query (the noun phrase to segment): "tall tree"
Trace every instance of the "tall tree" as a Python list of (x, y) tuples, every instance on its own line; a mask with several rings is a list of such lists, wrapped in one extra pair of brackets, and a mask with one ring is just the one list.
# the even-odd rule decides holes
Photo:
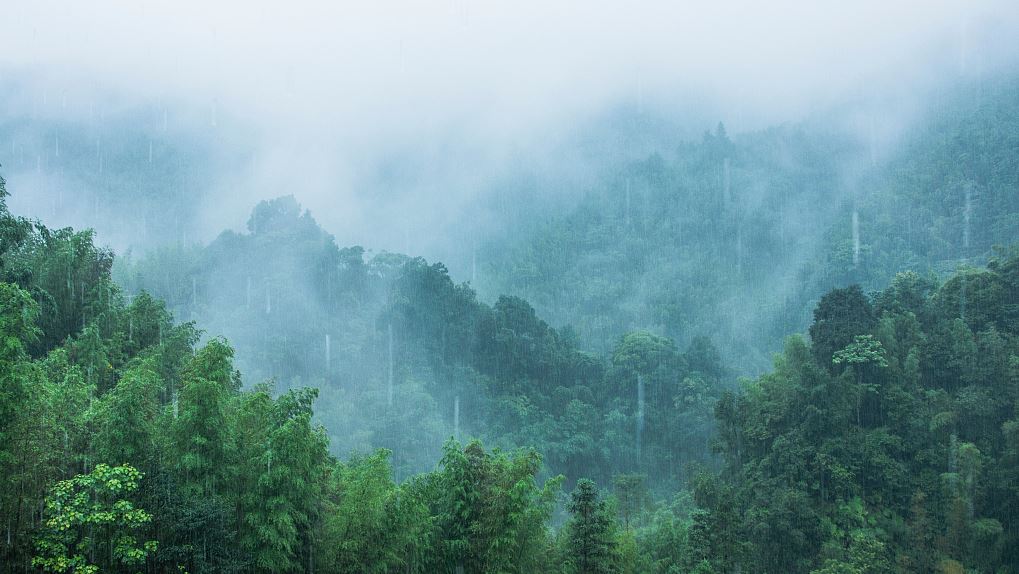
[(568, 507), (571, 517), (567, 525), (566, 552), (566, 561), (569, 571), (575, 574), (604, 574), (617, 572), (617, 562), (614, 523), (606, 504), (601, 498), (593, 481), (581, 478), (572, 494)]
[(835, 371), (837, 367), (831, 361), (834, 354), (853, 342), (855, 336), (869, 333), (876, 325), (876, 320), (871, 303), (858, 284), (846, 288), (833, 290), (823, 296), (814, 311), (814, 320), (809, 329), (813, 354), (819, 364), (827, 366), (830, 370)]

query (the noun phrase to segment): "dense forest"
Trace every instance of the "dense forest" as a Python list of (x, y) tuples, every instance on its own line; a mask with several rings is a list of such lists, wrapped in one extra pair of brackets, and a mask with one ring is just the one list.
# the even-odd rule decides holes
[[(0, 191), (0, 574), (514, 574), (1019, 574), (1019, 75), (991, 56), (1016, 42), (970, 32), (966, 18), (956, 39), (941, 41), (958, 61), (907, 74), (899, 63), (892, 86), (863, 82), (831, 99), (785, 87), (793, 106), (753, 103), (780, 92), (714, 98), (667, 84), (680, 71), (615, 47), (626, 74), (604, 79), (612, 94), (566, 73), (579, 65), (523, 66), (521, 85), (556, 77), (554, 98), (498, 86), (460, 102), (456, 93), (492, 83), (462, 52), (492, 52), (464, 39), (446, 65), (463, 79), (427, 67), (442, 55), (405, 29), (390, 37), (367, 25), (375, 61), (332, 41), (357, 34), (300, 37), (303, 56), (264, 55), (218, 33), (241, 19), (255, 31), (264, 15), (216, 17), (211, 6), (194, 19), (210, 26), (208, 45), (258, 55), (258, 88), (235, 77), (213, 88), (175, 95), (165, 79), (122, 99), (116, 87), (36, 76), (35, 61), (7, 67), (0, 49)], [(739, 67), (721, 57), (729, 16), (697, 53), (694, 76), (739, 76)], [(328, 60), (357, 62), (337, 89), (317, 67)], [(453, 1), (457, 34), (477, 30), (465, 3)], [(780, 59), (784, 68), (825, 39), (818, 27), (805, 47)], [(159, 68), (156, 43), (137, 51), (146, 68)], [(172, 55), (179, 73), (200, 64), (179, 48)], [(823, 67), (827, 76), (853, 75), (845, 63)], [(557, 53), (572, 37), (551, 24)], [(262, 39), (283, 38), (284, 18)], [(895, 34), (926, 25), (912, 16)], [(781, 22), (767, 21), (769, 46)]]
[(0, 574), (1019, 574), (1019, 11), (1014, 0), (811, 2), (470, 2), (202, 2), (33, 0), (0, 9)]
[(327, 425), (335, 454), (344, 455), (381, 446), (391, 449), (398, 477), (430, 469), (447, 437), (477, 436), (504, 448), (539, 445), (550, 469), (574, 477), (584, 474), (607, 482), (614, 474), (641, 471), (669, 490), (677, 487), (689, 462), (706, 462), (712, 404), (733, 381), (711, 342), (702, 336), (681, 350), (673, 341), (644, 330), (620, 336), (608, 354), (583, 352), (570, 328), (554, 329), (538, 317), (528, 302), (513, 296), (499, 297), (491, 306), (479, 300), (469, 284), (455, 284), (442, 264), (384, 252), (367, 259), (363, 248), (340, 248), (290, 196), (257, 205), (248, 223), (249, 233), (226, 232), (206, 248), (166, 248), (144, 259), (116, 266), (116, 273), (131, 293), (147, 289), (175, 303), (182, 318), (201, 319), (204, 329), (225, 335), (240, 352), (239, 368), (254, 380), (275, 379), (283, 389), (311, 385), (320, 389), (319, 416)]
[[(899, 229), (915, 238), (906, 244), (928, 262), (860, 277), (867, 291), (846, 277), (818, 297), (802, 335), (791, 335), (764, 374), (740, 379), (708, 337), (692, 336), (682, 347), (653, 325), (614, 336), (604, 351), (590, 352), (571, 327), (550, 327), (524, 298), (503, 295), (486, 304), (468, 283), (456, 283), (442, 264), (397, 254), (340, 247), (291, 196), (260, 203), (251, 214), (246, 233), (226, 232), (208, 246), (182, 245), (119, 260), (87, 231), (55, 229), (0, 209), (0, 361), (0, 505), (4, 531), (1, 560), (6, 572), (766, 572), (771, 573), (1012, 572), (1019, 561), (1019, 355), (1019, 252), (989, 247), (1010, 237), (1014, 196), (1003, 192), (1016, 173), (1005, 131), (985, 162), (961, 162), (951, 137), (940, 152), (886, 168), (904, 190), (933, 164), (963, 171), (964, 206), (943, 207), (963, 225), (945, 221), (918, 235), (891, 221), (857, 257), (878, 260)], [(960, 234), (966, 257), (955, 272), (940, 276), (936, 263), (957, 253), (936, 240)], [(721, 129), (701, 145), (730, 145)], [(968, 230), (981, 212), (998, 223)], [(998, 110), (1007, 94), (975, 108)], [(833, 232), (827, 239), (845, 251), (845, 237)]]
[(681, 343), (711, 333), (726, 362), (742, 372), (761, 372), (788, 333), (804, 330), (810, 320), (810, 310), (829, 289), (857, 282), (867, 290), (881, 289), (900, 271), (951, 273), (960, 264), (984, 264), (994, 245), (1010, 245), (1019, 235), (1019, 167), (1019, 79), (1007, 77), (953, 85), (931, 95), (907, 129), (893, 139), (879, 137), (874, 117), (855, 109), (822, 113), (803, 121), (730, 136), (721, 123), (698, 140), (659, 150), (618, 167), (584, 190), (574, 208), (547, 216), (530, 212), (516, 223), (513, 234), (483, 245), (478, 258), (477, 288), (489, 298), (508, 292), (525, 298), (553, 323), (571, 325), (589, 348), (609, 349), (621, 331), (649, 328)]

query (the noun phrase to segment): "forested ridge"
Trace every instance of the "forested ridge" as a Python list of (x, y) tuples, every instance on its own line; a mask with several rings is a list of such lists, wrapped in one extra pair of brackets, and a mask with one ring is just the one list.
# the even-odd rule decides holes
[[(244, 231), (225, 231), (207, 246), (185, 241), (122, 257), (98, 246), (93, 232), (52, 228), (9, 212), (0, 182), (0, 572), (298, 572), (813, 573), (1006, 573), (1019, 571), (1019, 255), (1012, 246), (1019, 231), (1016, 83), (1002, 82), (945, 96), (943, 110), (911, 131), (895, 155), (879, 162), (857, 141), (804, 124), (731, 137), (722, 125), (668, 157), (656, 153), (604, 181), (570, 212), (526, 227), (506, 250), (483, 247), (479, 290), (517, 293), (484, 298), (471, 282), (458, 283), (443, 264), (400, 254), (340, 246), (291, 195), (256, 204)], [(760, 359), (781, 333), (786, 343), (765, 370)], [(824, 186), (839, 189), (822, 211), (813, 204)], [(813, 227), (804, 212), (832, 224)]]
[[(4, 562), (8, 571), (97, 571), (576, 572), (1008, 572), (1017, 559), (1017, 423), (1019, 256), (1003, 251), (984, 268), (966, 268), (943, 282), (906, 271), (881, 290), (867, 295), (856, 286), (831, 291), (819, 301), (807, 340), (792, 336), (770, 372), (724, 393), (713, 406), (723, 467), (691, 472), (688, 485), (669, 498), (651, 490), (644, 459), (669, 457), (652, 439), (642, 453), (638, 441), (623, 472), (607, 472), (600, 462), (559, 460), (552, 466), (566, 475), (549, 476), (539, 451), (555, 448), (555, 434), (520, 436), (536, 449), (488, 450), (478, 441), (447, 441), (436, 469), (395, 480), (388, 450), (339, 459), (330, 455), (326, 433), (311, 417), (318, 389), (243, 385), (227, 341), (201, 338), (193, 323), (174, 323), (163, 303), (143, 293), (128, 300), (111, 279), (112, 254), (95, 247), (90, 233), (50, 229), (2, 211), (3, 451)], [(598, 386), (632, 377), (647, 386), (646, 429), (660, 426), (661, 444), (681, 436), (654, 417), (676, 417), (690, 380), (720, 367), (706, 343), (680, 354), (668, 340), (640, 331), (622, 338), (606, 366), (575, 349), (568, 334), (548, 328), (523, 301), (505, 297), (491, 307), (478, 302), (466, 285), (454, 285), (441, 266), (408, 259), (394, 267), (390, 301), (379, 306), (380, 320), (411, 331), (435, 370), (469, 367), (479, 378), (462, 384), (491, 387), (495, 397), (513, 397), (513, 386), (536, 385), (553, 370), (558, 389), (543, 399), (540, 388), (530, 389), (536, 408), (556, 412), (557, 394), (579, 393), (598, 407), (620, 398)], [(505, 332), (543, 341), (539, 349), (497, 336)], [(600, 448), (617, 448), (608, 429), (598, 439)], [(580, 477), (601, 467), (600, 486)], [(584, 431), (566, 428), (557, 432), (578, 441)], [(580, 408), (581, 400), (569, 397), (565, 411)], [(664, 373), (691, 372), (682, 383)], [(654, 392), (668, 396), (660, 407)]]
[[(480, 301), (468, 283), (455, 284), (443, 264), (386, 252), (370, 256), (360, 247), (340, 248), (290, 196), (259, 204), (252, 212), (247, 233), (226, 232), (207, 247), (172, 247), (116, 267), (121, 284), (134, 293), (146, 288), (170, 300), (183, 316), (199, 319), (208, 331), (225, 335), (239, 351), (238, 366), (252, 380), (275, 379), (281, 389), (309, 385), (320, 388), (319, 417), (329, 431), (334, 454), (342, 456), (383, 446), (392, 450), (394, 469), (399, 477), (431, 469), (446, 438), (476, 436), (505, 449), (540, 444), (548, 467), (554, 472), (608, 481), (615, 474), (640, 471), (652, 476), (652, 483), (672, 490), (681, 484), (687, 463), (706, 462), (712, 403), (734, 379), (709, 340), (700, 337), (682, 350), (671, 340), (642, 330), (621, 335), (609, 354), (583, 352), (571, 330), (552, 328), (520, 297), (500, 297), (491, 305)], [(638, 384), (648, 388), (641, 408)]]
[(806, 329), (813, 305), (831, 288), (859, 282), (867, 291), (881, 289), (900, 271), (951, 273), (961, 263), (984, 264), (995, 246), (1011, 244), (1019, 234), (1019, 166), (1019, 79), (1006, 76), (952, 85), (931, 95), (895, 137), (881, 137), (880, 120), (864, 111), (828, 111), (799, 122), (730, 135), (721, 123), (697, 140), (662, 149), (622, 164), (582, 190), (575, 208), (523, 216), (511, 234), (485, 244), (478, 255), (477, 288), (488, 296), (508, 292), (525, 298), (553, 323), (572, 325), (586, 346), (608, 349), (619, 332), (649, 327), (684, 344), (693, 337), (710, 333), (728, 363), (742, 372), (761, 372), (788, 333)]

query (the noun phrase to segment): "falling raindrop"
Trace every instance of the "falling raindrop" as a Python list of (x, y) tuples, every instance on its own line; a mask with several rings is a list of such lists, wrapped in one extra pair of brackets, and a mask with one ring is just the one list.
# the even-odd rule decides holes
[(388, 376), (387, 399), (387, 404), (391, 406), (393, 402), (394, 384), (394, 353), (393, 332), (392, 323), (390, 322), (387, 327), (388, 339)]
[(177, 419), (179, 415), (179, 410), (178, 393), (176, 390), (173, 392), (172, 405), (173, 419)]
[(148, 151), (148, 163), (151, 164), (153, 160), (153, 143), (150, 139)]
[(967, 298), (967, 277), (965, 272), (960, 273), (960, 317), (964, 322), (966, 318)]
[(859, 221), (858, 210), (854, 207), (852, 214), (852, 231), (853, 253), (853, 265), (856, 266), (859, 264), (860, 254), (860, 242)]
[(868, 120), (868, 142), (869, 156), (871, 167), (876, 167), (876, 157), (877, 151), (875, 122), (873, 116), (870, 116)]
[(741, 224), (737, 224), (736, 243), (736, 268), (738, 276), (742, 276), (742, 261), (743, 249), (742, 228)]
[(460, 398), (457, 394), (454, 399), (454, 437), (458, 439), (460, 438)]
[(950, 440), (948, 456), (948, 463), (949, 479), (954, 481), (958, 468), (957, 457), (957, 452), (958, 448), (957, 443), (958, 439), (956, 433), (950, 433)]
[(195, 307), (197, 306), (197, 293), (196, 278), (194, 275), (192, 278), (192, 306)]
[(723, 193), (725, 204), (727, 205), (731, 202), (730, 189), (731, 178), (730, 167), (730, 158), (727, 157), (723, 159)]
[(328, 373), (331, 369), (331, 345), (330, 334), (325, 334), (325, 359), (326, 369)]
[(266, 292), (266, 314), (270, 314), (272, 310), (271, 294), (269, 289), (267, 285)]
[(252, 286), (251, 277), (248, 275), (246, 285), (246, 308), (250, 308), (251, 304), (252, 292)]
[(477, 277), (477, 252), (476, 241), (472, 244), (471, 267), (471, 285), (476, 287)]
[(631, 181), (628, 177), (626, 181), (625, 194), (625, 210), (624, 214), (625, 218), (625, 224), (629, 227), (630, 219), (631, 193)]
[(640, 462), (642, 446), (642, 438), (645, 422), (645, 393), (643, 377), (638, 374), (637, 379), (637, 399), (638, 403), (637, 410), (636, 441), (636, 450), (638, 463)]
[(970, 246), (970, 231), (971, 211), (972, 207), (971, 200), (972, 190), (971, 185), (967, 184), (965, 186), (965, 195), (963, 217), (964, 217), (963, 240), (963, 247), (968, 250)]
[(55, 157), (59, 158), (60, 156), (60, 140), (59, 135), (58, 133), (55, 137)]

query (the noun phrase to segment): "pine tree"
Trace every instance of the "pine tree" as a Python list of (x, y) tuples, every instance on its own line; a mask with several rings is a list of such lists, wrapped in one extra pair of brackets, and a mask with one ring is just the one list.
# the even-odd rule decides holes
[(575, 574), (604, 574), (617, 572), (614, 523), (604, 500), (601, 500), (594, 482), (587, 479), (580, 479), (572, 495), (568, 508), (572, 516), (567, 527), (568, 531), (566, 543), (567, 556), (566, 560), (569, 571)]

